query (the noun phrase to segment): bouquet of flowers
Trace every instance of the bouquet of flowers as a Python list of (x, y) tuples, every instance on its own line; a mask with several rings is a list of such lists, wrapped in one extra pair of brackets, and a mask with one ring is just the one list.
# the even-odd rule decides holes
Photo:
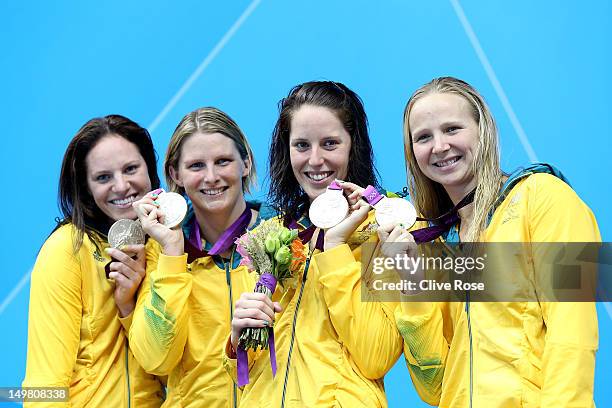
[[(285, 228), (275, 220), (264, 220), (259, 226), (252, 230), (247, 232), (236, 240), (237, 252), (242, 256), (241, 265), (245, 265), (250, 271), (259, 274), (259, 279), (255, 287), (255, 292), (266, 294), (270, 299), (275, 290), (277, 283), (282, 285), (289, 278), (302, 268), (306, 260), (306, 252), (305, 247), (298, 236), (298, 230)], [(270, 356), (273, 374), (276, 368), (273, 331), (271, 327), (264, 328), (248, 328), (243, 331), (239, 339), (237, 354), (238, 358), (238, 382), (240, 386), (248, 383), (248, 365), (246, 350), (250, 349), (254, 350), (270, 348)]]

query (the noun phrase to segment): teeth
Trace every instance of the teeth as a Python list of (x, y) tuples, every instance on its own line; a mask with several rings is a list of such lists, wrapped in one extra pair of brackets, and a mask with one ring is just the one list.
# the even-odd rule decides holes
[(216, 195), (222, 193), (224, 190), (224, 188), (217, 188), (215, 189), (206, 189), (202, 190), (203, 193), (209, 195)]
[(130, 203), (134, 202), (135, 196), (131, 196), (123, 199), (111, 200), (111, 203), (115, 205), (126, 205)]
[(455, 158), (445, 161), (434, 163), (435, 166), (440, 167), (445, 167), (450, 165), (458, 161), (460, 157), (455, 157)]
[(325, 178), (330, 176), (333, 172), (326, 172), (316, 173), (311, 172), (307, 173), (308, 177), (316, 181), (319, 181)]

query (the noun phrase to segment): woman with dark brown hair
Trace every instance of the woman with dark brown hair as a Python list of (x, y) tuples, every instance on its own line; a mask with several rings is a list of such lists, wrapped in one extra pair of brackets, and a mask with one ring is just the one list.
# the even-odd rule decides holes
[[(241, 331), (248, 327), (267, 327), (274, 321), (277, 373), (273, 377), (267, 352), (257, 353), (251, 366), (249, 383), (244, 388), (241, 407), (281, 407), (285, 406), (330, 407), (334, 406), (357, 407), (387, 407), (382, 378), (401, 353), (401, 339), (395, 335), (393, 352), (371, 347), (364, 353), (359, 343), (360, 333), (352, 331), (352, 315), (345, 313), (353, 302), (361, 302), (361, 292), (346, 284), (344, 277), (321, 273), (320, 252), (335, 241), (334, 233), (316, 228), (308, 217), (311, 203), (327, 191), (328, 186), (339, 179), (362, 185), (378, 185), (364, 106), (358, 95), (343, 84), (329, 81), (315, 81), (297, 85), (279, 104), (279, 117), (274, 129), (270, 155), (271, 178), (270, 193), (272, 203), (279, 207), (283, 214), (279, 221), (291, 228), (295, 228), (309, 249), (305, 267), (295, 278), (295, 284), (277, 288), (271, 300), (261, 293), (246, 292), (237, 301), (232, 325), (231, 342), (226, 350), (225, 365), (232, 376), (237, 377), (235, 353)], [(368, 208), (363, 205), (347, 218), (363, 217), (359, 227), (349, 238), (350, 253), (360, 259), (363, 244), (375, 235), (373, 213), (368, 216)], [(356, 198), (348, 196), (349, 203), (357, 206)]]
[(148, 374), (137, 364), (129, 348), (126, 334), (129, 329), (137, 291), (145, 274), (144, 245), (131, 245), (116, 249), (109, 247), (107, 235), (111, 224), (120, 219), (137, 219), (132, 203), (160, 184), (156, 171), (156, 155), (148, 131), (129, 119), (116, 114), (89, 120), (77, 133), (68, 146), (63, 160), (59, 186), (59, 202), (63, 217), (40, 250), (31, 278), (27, 367), (23, 387), (55, 388), (57, 392), (47, 395), (52, 400), (65, 401), (67, 406), (92, 407), (106, 406), (121, 407), (160, 407), (163, 397), (162, 386), (156, 377)]

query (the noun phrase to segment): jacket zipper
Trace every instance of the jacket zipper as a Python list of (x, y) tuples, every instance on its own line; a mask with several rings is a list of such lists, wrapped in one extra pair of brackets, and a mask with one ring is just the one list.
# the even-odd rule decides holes
[(465, 308), (467, 315), (468, 328), (469, 342), (469, 350), (470, 372), (470, 402), (469, 407), (471, 408), (473, 403), (473, 356), (472, 333), (471, 325), (470, 308), (470, 296), (469, 291), (466, 291), (466, 303)]
[[(229, 290), (229, 299), (230, 321), (230, 325), (233, 318), (233, 297), (231, 280), (230, 265), (232, 263), (233, 253), (229, 261), (225, 263), (226, 282)], [(236, 383), (232, 381), (233, 403), (233, 407), (236, 408), (237, 406), (237, 388)]]
[(125, 364), (127, 383), (127, 390), (128, 408), (132, 407), (131, 406), (131, 395), (130, 384), (129, 363), (129, 347), (126, 339), (125, 348), (126, 354), (125, 360)]
[(281, 404), (281, 408), (284, 408), (284, 404), (286, 395), (286, 391), (289, 373), (292, 351), (294, 343), (298, 311), (300, 306), (301, 300), (303, 293), (309, 268), (310, 261), (312, 254), (305, 260), (305, 265), (302, 284), (301, 283), (300, 291), (296, 305), (292, 326), (292, 331), (290, 345), (287, 360), (285, 377), (284, 381), (282, 397)]

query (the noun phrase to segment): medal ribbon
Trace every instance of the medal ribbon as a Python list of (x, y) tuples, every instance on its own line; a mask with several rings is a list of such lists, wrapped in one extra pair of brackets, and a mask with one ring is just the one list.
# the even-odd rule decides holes
[(436, 218), (432, 219), (417, 217), (417, 220), (433, 222), (435, 225), (416, 230), (411, 232), (417, 244), (431, 241), (437, 238), (446, 232), (457, 223), (460, 219), (458, 212), (460, 209), (472, 203), (474, 199), (476, 188), (468, 194), (448, 212)]
[[(237, 362), (238, 386), (241, 387), (249, 383), (248, 360), (248, 356), (247, 352), (242, 345), (239, 344), (236, 352)], [(260, 276), (255, 288), (256, 292), (260, 287), (265, 287), (272, 293), (274, 293), (277, 283), (276, 277), (269, 273), (262, 273)], [(272, 370), (273, 376), (275, 376), (277, 369), (276, 355), (275, 351), (274, 332), (272, 327), (267, 327), (268, 333), (268, 342), (271, 368)]]
[(192, 263), (195, 259), (209, 255), (217, 255), (223, 253), (233, 246), (236, 239), (243, 234), (248, 226), (251, 219), (251, 207), (247, 204), (246, 208), (240, 216), (222, 234), (209, 251), (205, 251), (202, 247), (200, 228), (195, 213), (189, 231), (189, 237), (185, 244), (185, 251), (188, 255), (188, 263)]
[[(417, 244), (431, 241), (437, 238), (449, 230), (454, 225), (458, 222), (460, 218), (457, 211), (473, 202), (476, 190), (474, 189), (469, 193), (456, 205), (448, 212), (434, 219), (430, 219), (419, 217), (415, 218), (419, 221), (427, 221), (432, 223), (435, 225), (419, 229), (411, 232)], [(367, 186), (362, 195), (362, 198), (372, 206), (376, 204), (385, 197), (372, 186)]]

